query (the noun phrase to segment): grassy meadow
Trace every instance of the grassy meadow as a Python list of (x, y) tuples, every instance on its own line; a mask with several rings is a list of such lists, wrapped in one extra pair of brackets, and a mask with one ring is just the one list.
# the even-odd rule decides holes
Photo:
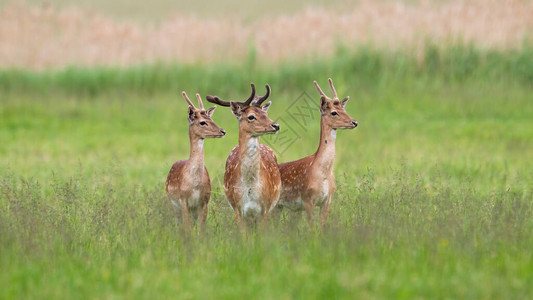
[[(405, 52), (389, 52), (373, 49), (339, 50), (335, 58), (271, 66), (257, 65), (252, 52), (244, 64), (181, 65), (177, 64), (138, 65), (126, 68), (72, 68), (39, 72), (17, 69), (0, 71), (0, 298), (271, 298), (482, 298), (525, 299), (533, 296), (533, 52), (526, 49), (518, 51), (486, 51), (464, 46), (441, 50), (427, 46), (423, 62)], [(216, 94), (231, 99), (244, 99), (249, 94), (249, 82), (272, 85), (270, 117), (281, 124), (280, 135), (261, 139), (276, 149), (279, 162), (297, 159), (316, 151), (319, 134), (319, 114), (317, 109), (305, 118), (295, 113), (303, 102), (311, 107), (320, 100), (311, 82), (316, 78), (326, 91), (328, 77), (332, 77), (340, 96), (351, 96), (346, 111), (360, 123), (358, 129), (338, 132), (335, 171), (337, 186), (328, 223), (324, 231), (309, 225), (298, 214), (284, 213), (281, 219), (242, 237), (237, 229), (223, 193), (222, 181), (225, 159), (238, 140), (237, 122), (228, 109), (219, 107), (212, 118), (229, 133), (224, 138), (205, 141), (206, 164), (211, 176), (213, 188), (206, 235), (189, 238), (180, 235), (164, 192), (164, 182), (172, 162), (188, 157), (186, 105), (178, 92)]]

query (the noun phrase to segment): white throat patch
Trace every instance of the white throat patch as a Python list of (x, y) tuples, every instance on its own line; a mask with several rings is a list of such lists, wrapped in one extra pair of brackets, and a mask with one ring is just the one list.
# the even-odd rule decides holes
[(253, 154), (257, 152), (259, 144), (258, 142), (258, 138), (256, 137), (251, 137), (248, 142), (248, 153), (246, 154)]
[(259, 143), (257, 137), (253, 137), (249, 139), (247, 145), (247, 149), (242, 159), (241, 164), (241, 174), (243, 182), (248, 184), (256, 181), (258, 176), (259, 170)]
[(333, 141), (336, 139), (336, 129), (332, 129), (331, 133), (331, 137)]

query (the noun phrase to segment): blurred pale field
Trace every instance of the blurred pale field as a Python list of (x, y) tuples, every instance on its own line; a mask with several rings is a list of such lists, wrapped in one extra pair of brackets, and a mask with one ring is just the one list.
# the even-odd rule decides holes
[(239, 62), (251, 54), (264, 64), (291, 59), (301, 60), (332, 55), (340, 45), (349, 49), (368, 45), (381, 49), (402, 49), (416, 53), (419, 60), (424, 61), (424, 49), (429, 44), (444, 46), (472, 43), (482, 48), (519, 49), (530, 39), (533, 31), (533, 2), (516, 0), (507, 1), (481, 0), (420, 1), (416, 2), (389, 1), (327, 2), (280, 1), (268, 2), (260, 1), (230, 2), (208, 1), (197, 4), (192, 2), (163, 0), (152, 2), (132, 1), (93, 1), (89, 2), (53, 1), (49, 2), (31, 0), (26, 4), (4, 1), (0, 7), (0, 68), (26, 68), (39, 70), (74, 65), (92, 66), (111, 65), (123, 66), (161, 61), (166, 62), (210, 63), (224, 61)]

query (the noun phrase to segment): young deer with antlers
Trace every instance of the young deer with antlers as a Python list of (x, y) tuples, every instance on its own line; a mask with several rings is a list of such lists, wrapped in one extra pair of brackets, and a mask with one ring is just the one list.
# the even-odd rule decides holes
[(233, 209), (237, 223), (241, 224), (242, 217), (249, 224), (256, 224), (258, 220), (265, 220), (270, 212), (278, 203), (281, 187), (281, 181), (276, 157), (270, 148), (259, 143), (259, 136), (275, 133), (281, 128), (267, 116), (267, 111), (271, 104), (270, 100), (266, 105), (261, 105), (270, 95), (270, 86), (266, 85), (267, 93), (261, 97), (255, 95), (255, 85), (251, 84), (252, 91), (251, 95), (245, 102), (225, 101), (216, 96), (206, 96), (207, 101), (229, 108), (239, 121), (239, 144), (232, 151), (227, 159), (224, 180), (225, 193), (229, 203)]
[(299, 160), (280, 164), (279, 167), (282, 180), (282, 190), (278, 206), (279, 210), (285, 207), (292, 210), (305, 210), (309, 221), (312, 221), (315, 206), (321, 207), (321, 224), (324, 225), (328, 215), (331, 199), (335, 189), (335, 183), (333, 167), (335, 156), (335, 142), (337, 129), (354, 129), (358, 124), (345, 112), (345, 106), (350, 97), (347, 97), (340, 101), (330, 77), (328, 80), (334, 98), (332, 99), (325, 95), (316, 81), (313, 82), (320, 95), (321, 130), (320, 139), (320, 143), (315, 153)]
[(209, 175), (204, 163), (204, 139), (209, 138), (218, 138), (224, 136), (226, 132), (214, 123), (211, 118), (216, 107), (212, 107), (206, 110), (204, 109), (200, 94), (195, 94), (200, 108), (196, 108), (190, 100), (185, 92), (181, 93), (189, 105), (188, 110), (189, 133), (190, 145), (190, 155), (188, 160), (182, 160), (174, 163), (168, 175), (166, 183), (166, 192), (170, 200), (176, 209), (178, 221), (184, 223), (189, 229), (191, 225), (191, 218), (194, 222), (199, 221), (201, 227), (204, 228), (206, 219), (211, 190), (211, 185)]

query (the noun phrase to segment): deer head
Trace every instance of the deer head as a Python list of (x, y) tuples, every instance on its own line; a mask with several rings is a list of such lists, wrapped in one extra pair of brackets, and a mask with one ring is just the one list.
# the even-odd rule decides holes
[(320, 110), (322, 121), (324, 122), (333, 129), (352, 129), (357, 127), (358, 123), (347, 114), (345, 110), (345, 106), (349, 99), (349, 95), (341, 101), (339, 99), (331, 78), (328, 78), (329, 85), (333, 93), (333, 99), (329, 98), (322, 90), (316, 81), (313, 82), (316, 88), (321, 95), (320, 102)]
[(188, 109), (188, 113), (189, 131), (191, 136), (195, 136), (202, 139), (209, 138), (219, 138), (225, 135), (226, 132), (217, 125), (214, 122), (211, 118), (216, 107), (216, 106), (210, 108), (205, 110), (200, 96), (197, 92), (196, 97), (198, 101), (199, 107), (200, 108), (196, 108), (183, 90), (182, 95), (189, 105)]
[(262, 104), (270, 95), (271, 90), (269, 84), (265, 85), (267, 92), (264, 96), (255, 96), (255, 85), (251, 82), (251, 87), (252, 91), (250, 96), (245, 102), (227, 101), (223, 100), (216, 96), (209, 95), (205, 98), (210, 102), (221, 106), (230, 107), (232, 112), (239, 121), (239, 128), (240, 132), (247, 133), (253, 136), (258, 136), (266, 134), (276, 133), (280, 128), (280, 126), (269, 118), (267, 112), (271, 104), (270, 101), (263, 105)]

